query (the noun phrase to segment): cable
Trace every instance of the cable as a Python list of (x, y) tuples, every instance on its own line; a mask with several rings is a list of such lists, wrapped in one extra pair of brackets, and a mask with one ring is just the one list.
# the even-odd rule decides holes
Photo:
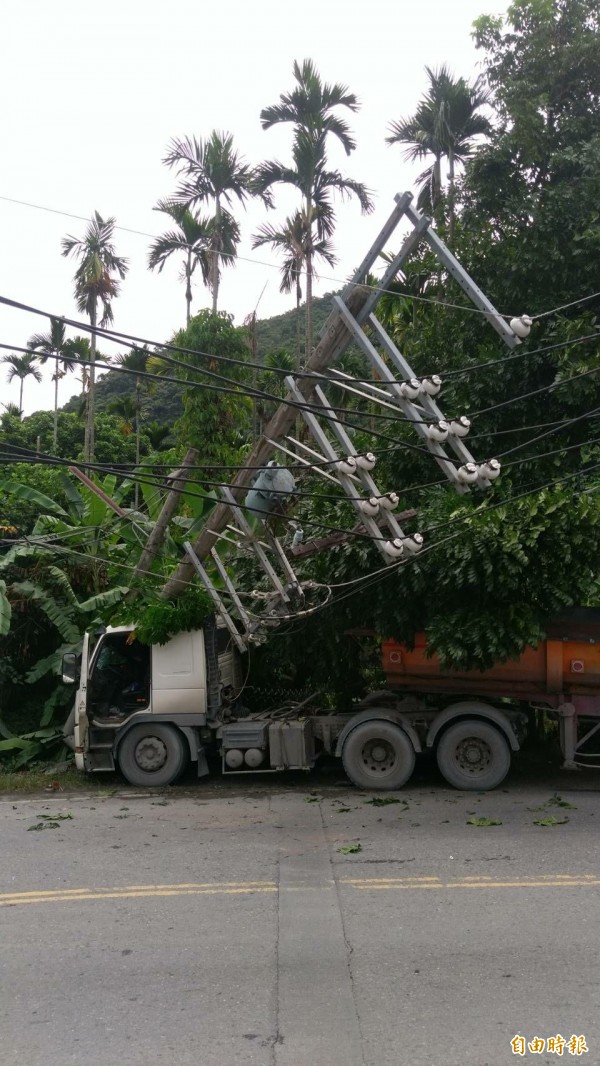
[[(499, 457), (505, 457), (513, 453), (530, 444), (545, 438), (551, 435), (559, 430), (550, 430), (545, 433), (540, 434), (524, 443), (515, 446), (500, 453)], [(580, 422), (588, 418), (594, 417), (596, 414), (600, 414), (600, 406), (589, 412), (573, 418), (562, 424), (570, 426)], [(589, 442), (581, 442), (583, 444)]]
[[(73, 460), (65, 460), (52, 456), (41, 456), (29, 449), (16, 445), (0, 442), (0, 449), (6, 448), (14, 454), (7, 457), (0, 455), (0, 462), (6, 460), (29, 462), (33, 465), (70, 466), (79, 464)], [(296, 490), (292, 493), (287, 490), (280, 490), (273, 488), (271, 491), (273, 495), (280, 495), (285, 498), (289, 496), (321, 500), (332, 500), (338, 503), (346, 503), (351, 501), (349, 497), (331, 493)], [(134, 482), (138, 481), (142, 484), (147, 484), (169, 490), (172, 486), (170, 481), (162, 479), (148, 470), (148, 478), (145, 479), (136, 473), (128, 472), (126, 478)], [(230, 488), (232, 483), (212, 480), (207, 478), (197, 479), (187, 478), (186, 484), (211, 486), (217, 488)], [(85, 467), (104, 473), (121, 476), (121, 471), (116, 467), (106, 464), (84, 463)], [(184, 488), (178, 491), (183, 495), (188, 491)], [(212, 502), (221, 502), (206, 495)], [(356, 485), (357, 490), (363, 486)]]
[(551, 391), (555, 391), (560, 388), (573, 382), (594, 375), (600, 371), (600, 366), (562, 380), (517, 396), (474, 412), (469, 412), (467, 417), (472, 418), (498, 410), (517, 402)]
[(538, 320), (574, 306), (587, 302), (600, 296), (600, 292), (597, 292), (588, 296), (577, 299), (561, 305), (550, 310), (530, 316), (532, 320)]
[[(214, 361), (275, 374), (287, 375), (291, 372), (285, 368), (271, 367), (248, 360), (243, 360), (167, 343), (158, 342), (131, 334), (96, 326), (95, 329), (87, 323), (60, 315), (55, 315), (4, 297), (0, 297), (0, 302), (19, 310), (49, 318), (55, 318), (74, 328), (99, 335), (114, 343), (127, 342), (157, 349), (202, 356)], [(526, 358), (591, 340), (598, 340), (598, 331), (579, 338), (544, 346), (540, 348), (517, 352), (479, 364), (474, 364), (460, 370), (444, 372), (444, 379), (448, 380), (478, 370), (501, 365), (513, 360)], [(293, 373), (295, 377), (324, 381), (336, 380), (315, 371), (298, 370)], [(177, 359), (176, 365), (188, 367), (198, 373), (211, 373)], [(370, 377), (365, 379), (354, 378), (355, 384), (369, 384), (374, 380)], [(30, 348), (17, 350), (30, 352)], [(397, 378), (398, 383), (406, 379)], [(163, 355), (159, 357), (170, 361)]]
[[(378, 540), (385, 541), (389, 540), (390, 536), (375, 537), (367, 532), (362, 533), (358, 530), (351, 530), (326, 524), (315, 519), (303, 518), (303, 523), (329, 532), (342, 534), (352, 537), (374, 541)], [(154, 488), (158, 485), (168, 490), (172, 489), (172, 485), (141, 477), (136, 475), (131, 477), (131, 481), (148, 484)], [(191, 489), (178, 490), (183, 494), (202, 499), (208, 499), (212, 503), (224, 502), (216, 500), (207, 493), (197, 492)], [(68, 460), (55, 460), (47, 457), (42, 461), (42, 465), (56, 465), (63, 466), (74, 465)], [(239, 502), (235, 505), (247, 512), (264, 516), (264, 512), (256, 508), (250, 507), (244, 503)], [(23, 457), (21, 461), (32, 463), (39, 463), (39, 458), (29, 458)], [(340, 502), (346, 502), (350, 505), (350, 501), (340, 498)], [(318, 498), (319, 494), (311, 494)], [(8, 456), (13, 462), (14, 457)], [(5, 445), (0, 445), (0, 447), (8, 447)]]
[(486, 514), (507, 504), (544, 490), (593, 472), (600, 469), (600, 462), (542, 484), (533, 487), (533, 488), (514, 495), (508, 496), (486, 507), (484, 502), (467, 514), (450, 519), (427, 528), (423, 532), (424, 536), (440, 528), (445, 528), (449, 526), (469, 520), (475, 515)]
[[(393, 289), (380, 289), (381, 293), (393, 295), (403, 299), (429, 304), (437, 308), (445, 308), (483, 315), (488, 313), (474, 307), (406, 293), (399, 293)], [(89, 223), (89, 218), (55, 208), (1, 195), (0, 200), (11, 203)], [(532, 320), (538, 320), (563, 310), (589, 301), (600, 296), (600, 291), (593, 294), (576, 299), (547, 311), (530, 315)], [(220, 257), (245, 262), (253, 265), (281, 271), (281, 264), (260, 260), (255, 257), (246, 257), (232, 253), (220, 252)], [(354, 282), (317, 272), (316, 276), (323, 281), (329, 281), (342, 286), (353, 285), (378, 290), (378, 285), (365, 282)], [(157, 235), (120, 225), (115, 223), (114, 228), (123, 232), (146, 237), (155, 240), (159, 239)], [(508, 320), (513, 316), (508, 313), (500, 316)], [(302, 274), (301, 270), (294, 273)]]
[[(322, 281), (329, 281), (344, 288), (348, 286), (361, 287), (415, 301), (428, 304), (438, 308), (447, 308), (480, 315), (485, 315), (489, 313), (472, 306), (451, 303), (428, 297), (399, 293), (393, 289), (379, 289), (379, 285), (366, 282), (355, 282), (351, 280), (334, 277), (318, 272), (315, 276)], [(41, 205), (4, 196), (0, 196), (0, 200), (75, 219), (89, 223), (89, 219), (78, 215)], [(232, 253), (220, 252), (220, 258), (229, 258), (233, 261), (246, 262), (253, 265), (281, 271), (281, 265), (270, 261), (265, 261), (252, 257), (247, 257)], [(157, 235), (125, 227), (115, 223), (113, 228), (129, 233), (147, 237), (153, 240), (159, 239)], [(504, 315), (505, 319), (512, 315)]]

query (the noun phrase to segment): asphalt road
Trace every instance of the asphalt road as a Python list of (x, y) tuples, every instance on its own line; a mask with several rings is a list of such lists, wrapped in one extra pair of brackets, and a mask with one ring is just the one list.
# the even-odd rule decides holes
[[(201, 785), (160, 795), (123, 790), (110, 795), (48, 795), (0, 800), (0, 1060), (3, 1066), (460, 1066), (503, 1066), (508, 1063), (600, 1062), (600, 869), (599, 852), (600, 792), (585, 789), (585, 780), (560, 794), (569, 807), (551, 803), (553, 787), (518, 784), (488, 795), (456, 793), (434, 784), (406, 789), (386, 806), (373, 806), (367, 794), (325, 783), (311, 796), (312, 780), (300, 778), (294, 787), (238, 781), (233, 788)], [(556, 1037), (585, 1037), (587, 1054), (578, 1043), (548, 1045)], [(469, 826), (472, 817), (499, 821), (501, 825)], [(524, 1056), (512, 1051), (514, 1038), (524, 1038)], [(533, 821), (552, 817), (562, 824), (538, 826)]]

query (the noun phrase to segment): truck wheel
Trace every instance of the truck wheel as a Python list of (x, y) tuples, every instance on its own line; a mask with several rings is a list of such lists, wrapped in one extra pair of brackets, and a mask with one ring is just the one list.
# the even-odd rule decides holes
[(413, 772), (415, 761), (415, 753), (412, 745), (406, 734), (392, 722), (381, 720), (371, 720), (358, 725), (348, 734), (342, 749), (342, 761), (346, 774), (358, 788), (377, 790), (395, 790), (401, 788), (408, 780)]
[(448, 783), (458, 789), (473, 790), (486, 790), (495, 788), (504, 780), (510, 768), (511, 760), (510, 748), (507, 741), (495, 727), (487, 722), (479, 720), (464, 720), (451, 725), (443, 734), (437, 747), (437, 763), (442, 774)]
[(184, 738), (178, 730), (170, 725), (146, 723), (135, 726), (128, 731), (118, 749), (118, 765), (126, 780), (132, 784), (143, 786), (163, 786), (173, 783), (183, 771), (187, 763), (188, 753)]

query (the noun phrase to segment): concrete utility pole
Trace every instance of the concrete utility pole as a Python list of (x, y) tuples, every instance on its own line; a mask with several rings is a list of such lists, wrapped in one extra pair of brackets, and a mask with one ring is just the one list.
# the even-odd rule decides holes
[[(236, 501), (240, 501), (256, 476), (258, 467), (264, 467), (271, 458), (275, 449), (271, 441), (284, 438), (295, 425), (298, 412), (296, 406), (284, 401), (278, 409), (259, 438), (247, 460), (231, 484), (230, 490)], [(305, 370), (320, 373), (331, 364), (351, 340), (350, 333), (336, 310), (327, 319), (323, 336), (306, 364)], [(228, 503), (218, 503), (211, 512), (206, 526), (193, 543), (193, 550), (199, 560), (205, 559), (221, 533), (231, 520), (231, 509)], [(160, 592), (163, 599), (173, 599), (183, 592), (195, 571), (190, 559), (184, 558)], [(347, 303), (352, 312), (356, 315), (371, 290), (363, 286), (355, 288), (348, 296)], [(311, 399), (313, 389), (308, 380), (304, 387), (306, 398)], [(292, 400), (292, 396), (288, 394), (287, 401)]]
[[(132, 580), (143, 576), (149, 570), (164, 541), (169, 523), (179, 503), (181, 494), (185, 489), (191, 470), (198, 458), (198, 451), (192, 448), (187, 451), (184, 459), (182, 468), (177, 471), (153, 530), (143, 551), (133, 574)], [(128, 602), (136, 598), (138, 590), (132, 589), (127, 598)]]

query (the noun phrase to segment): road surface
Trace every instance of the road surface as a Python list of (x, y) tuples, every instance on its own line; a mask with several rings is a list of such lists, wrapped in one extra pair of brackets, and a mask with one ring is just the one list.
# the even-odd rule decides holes
[[(383, 807), (369, 802), (373, 796), (327, 783), (311, 794), (312, 779), (302, 777), (286, 791), (276, 782), (237, 781), (233, 787), (170, 789), (160, 795), (124, 789), (97, 794), (5, 798), (0, 801), (0, 954), (0, 1042), (2, 1066), (387, 1066), (503, 1066), (510, 1063), (600, 1062), (600, 868), (599, 851), (600, 793), (584, 787), (559, 792), (540, 784), (517, 783), (491, 794), (458, 793), (437, 785), (408, 788)], [(468, 825), (472, 818), (502, 823), (498, 825)], [(559, 824), (534, 825), (550, 817)]]

